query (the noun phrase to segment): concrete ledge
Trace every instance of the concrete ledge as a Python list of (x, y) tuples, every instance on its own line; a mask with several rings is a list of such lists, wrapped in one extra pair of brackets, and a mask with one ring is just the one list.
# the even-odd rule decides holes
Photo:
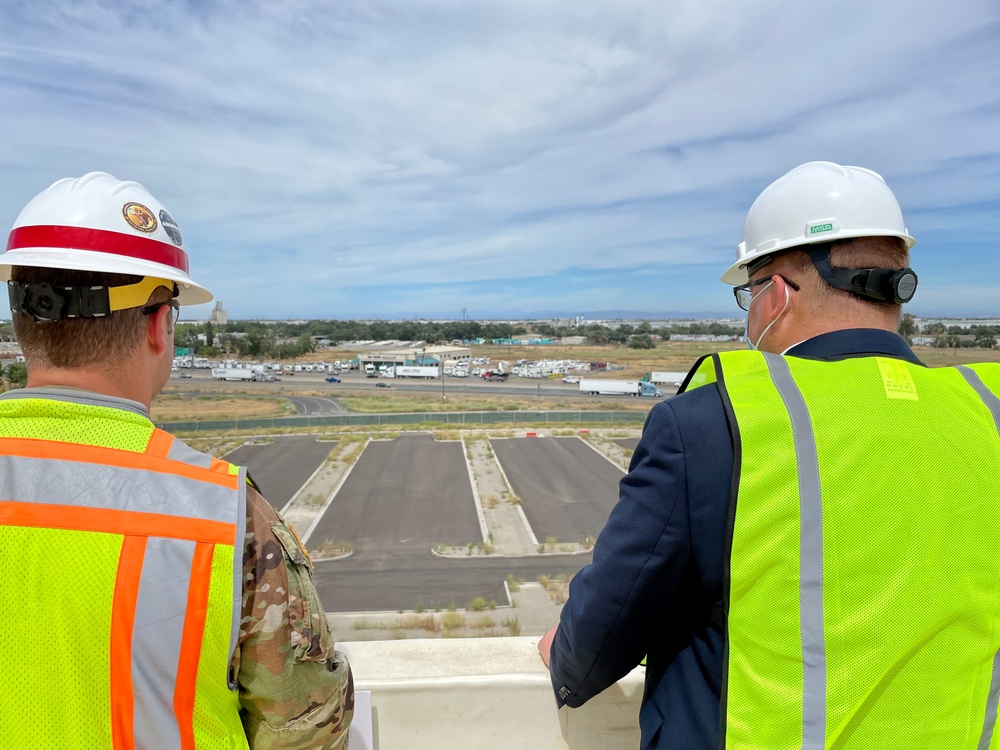
[(474, 747), (478, 750), (595, 750), (613, 747), (637, 747), (639, 743), (638, 712), (643, 689), (644, 669), (640, 667), (580, 709), (556, 709), (550, 678), (537, 653), (538, 637), (352, 642), (337, 644), (350, 657), (357, 690), (371, 690), (375, 750), (405, 747), (409, 750), (435, 750), (446, 747)]

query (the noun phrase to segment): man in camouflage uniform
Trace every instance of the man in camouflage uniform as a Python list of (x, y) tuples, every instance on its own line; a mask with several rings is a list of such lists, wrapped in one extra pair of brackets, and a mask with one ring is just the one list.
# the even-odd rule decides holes
[[(297, 537), (240, 469), (185, 447), (149, 422), (150, 404), (169, 378), (173, 354), (173, 332), (179, 305), (208, 302), (213, 296), (189, 278), (180, 230), (170, 215), (144, 187), (93, 172), (78, 180), (61, 180), (33, 200), (19, 216), (0, 262), (0, 278), (8, 281), (15, 332), (27, 360), (29, 387), (0, 396), (0, 558), (8, 584), (0, 585), (0, 596), (11, 602), (18, 585), (35, 592), (30, 605), (64, 628), (75, 618), (83, 630), (98, 630), (111, 611), (111, 652), (99, 640), (96, 661), (77, 667), (75, 642), (84, 643), (89, 633), (61, 632), (57, 640), (68, 654), (18, 676), (0, 654), (1, 744), (84, 748), (214, 746), (289, 749), (346, 748), (354, 702), (352, 670), (335, 645), (312, 579), (312, 566)], [(195, 509), (176, 528), (205, 527), (202, 497), (163, 496), (135, 487), (134, 476), (152, 487), (195, 487), (172, 479), (209, 477), (198, 481), (225, 486), (222, 507), (235, 536), (204, 548), (231, 550), (219, 566), (179, 568), (175, 558), (145, 552), (170, 535), (123, 524), (107, 532), (127, 540), (110, 569), (93, 568), (91, 553), (108, 535), (73, 523), (103, 524), (102, 516), (178, 520), (181, 506)], [(78, 567), (97, 579), (111, 574), (114, 600), (69, 606), (60, 580), (23, 547), (23, 539), (56, 552), (52, 540), (76, 538)], [(206, 605), (191, 604), (192, 583), (177, 611), (145, 620), (135, 612), (169, 596), (172, 580), (143, 590), (137, 573), (129, 606), (125, 544), (140, 549), (138, 566), (161, 564), (168, 578), (205, 580), (205, 600), (220, 590), (223, 596)], [(164, 621), (183, 620), (185, 645), (191, 619), (197, 647), (164, 660), (158, 643), (138, 640), (142, 626), (156, 633)], [(58, 684), (70, 703), (94, 690), (91, 703), (111, 706), (82, 719), (83, 703), (70, 711), (45, 691), (51, 684)], [(25, 613), (8, 608), (0, 618), (0, 639), (24, 639)], [(72, 472), (104, 463), (106, 484), (76, 483)], [(148, 684), (162, 678), (165, 665), (178, 673), (152, 700)], [(228, 627), (212, 629), (212, 606)], [(212, 655), (220, 669), (203, 670), (205, 654)], [(245, 486), (245, 529), (238, 520)], [(116, 647), (115, 634), (125, 633), (125, 647)], [(186, 663), (189, 682), (184, 689), (180, 674)], [(114, 625), (130, 607), (132, 620)], [(44, 512), (48, 508), (67, 509), (65, 516)], [(168, 729), (166, 736), (147, 731), (151, 727)], [(56, 474), (69, 466), (69, 482)]]
[[(292, 530), (254, 488), (249, 488), (246, 542), (244, 556), (244, 589), (239, 649), (233, 663), (243, 691), (244, 721), (252, 748), (346, 748), (347, 729), (353, 713), (354, 691), (351, 670), (343, 653), (335, 650), (329, 627), (312, 580), (312, 565)], [(295, 723), (309, 712), (309, 722), (301, 727)], [(293, 745), (288, 743), (290, 733), (298, 735)]]

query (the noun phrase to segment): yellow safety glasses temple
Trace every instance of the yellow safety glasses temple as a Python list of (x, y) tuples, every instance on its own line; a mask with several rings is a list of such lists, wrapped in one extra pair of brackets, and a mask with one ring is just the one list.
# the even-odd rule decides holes
[(172, 291), (175, 298), (179, 290), (174, 282), (153, 277), (145, 277), (140, 282), (129, 285), (112, 287), (108, 287), (108, 297), (111, 311), (146, 306), (152, 292), (159, 287), (164, 287)]

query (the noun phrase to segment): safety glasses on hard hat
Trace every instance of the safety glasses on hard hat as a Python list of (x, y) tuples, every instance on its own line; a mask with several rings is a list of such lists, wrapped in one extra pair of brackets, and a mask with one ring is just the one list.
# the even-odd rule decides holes
[(738, 305), (742, 310), (747, 311), (753, 298), (751, 289), (755, 287), (766, 283), (772, 280), (776, 276), (780, 276), (794, 291), (799, 291), (800, 287), (794, 282), (780, 274), (774, 274), (736, 287), (732, 290)]
[(171, 299), (166, 301), (150, 305), (142, 308), (142, 315), (150, 315), (154, 313), (162, 307), (166, 305), (173, 309), (173, 322), (175, 326), (179, 320), (180, 308), (180, 303), (175, 299)]

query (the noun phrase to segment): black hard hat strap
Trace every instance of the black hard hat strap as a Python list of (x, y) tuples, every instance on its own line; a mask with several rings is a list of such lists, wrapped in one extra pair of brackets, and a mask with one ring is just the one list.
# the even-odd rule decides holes
[(108, 288), (103, 286), (70, 287), (53, 285), (46, 283), (24, 283), (8, 280), (8, 289), (11, 312), (21, 311), (41, 323), (70, 318), (95, 318), (110, 315), (111, 311)]
[(815, 246), (799, 248), (809, 255), (817, 271), (824, 280), (833, 287), (846, 291), (866, 300), (902, 304), (908, 302), (914, 295), (917, 284), (917, 277), (914, 271), (908, 267), (901, 269), (877, 268), (851, 268), (833, 267), (830, 261), (831, 242)]

